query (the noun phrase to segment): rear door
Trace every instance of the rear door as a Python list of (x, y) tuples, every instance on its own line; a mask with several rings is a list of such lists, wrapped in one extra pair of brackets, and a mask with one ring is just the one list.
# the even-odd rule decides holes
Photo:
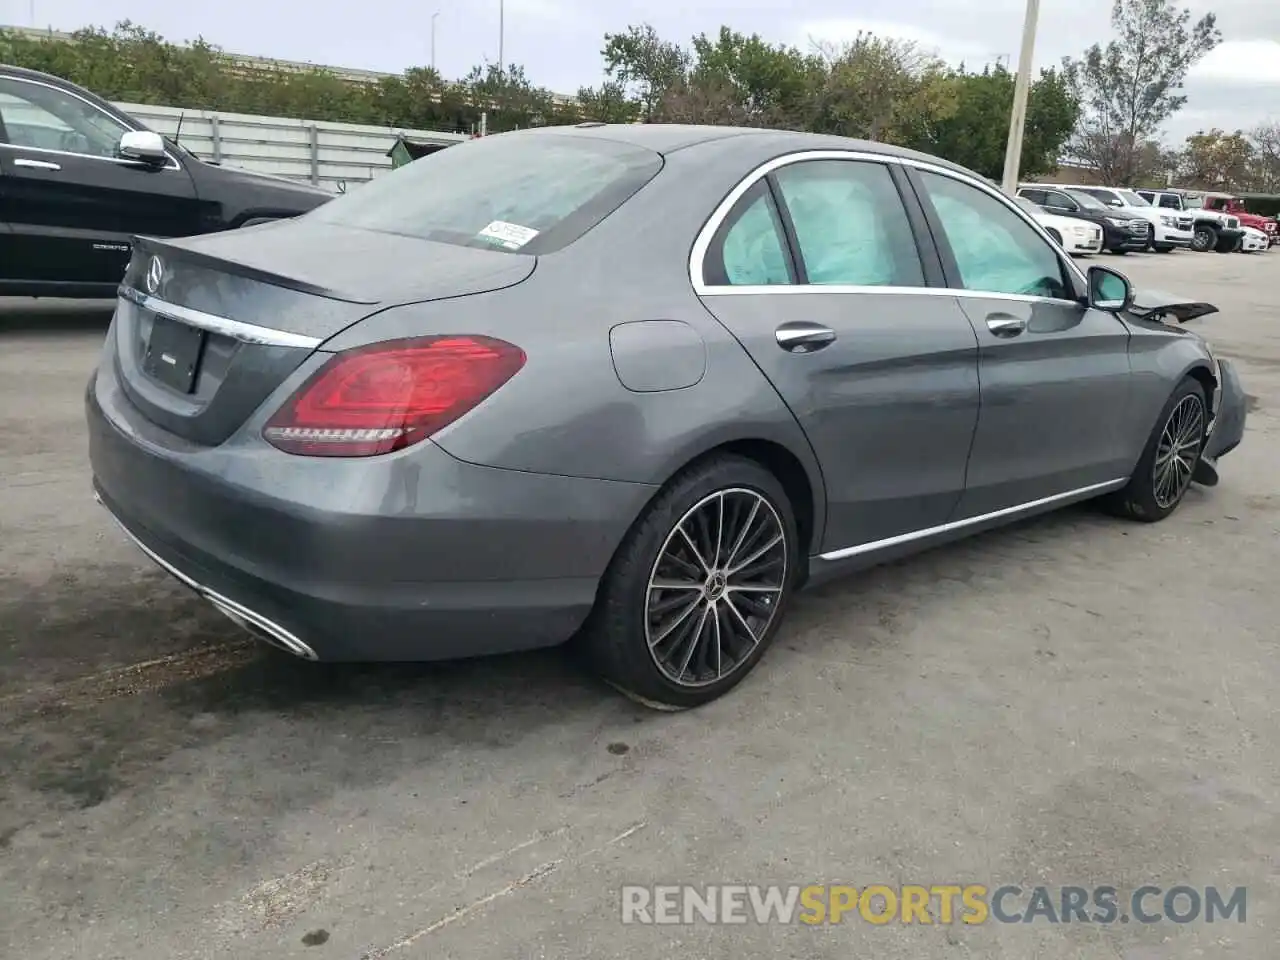
[(63, 86), (0, 73), (0, 116), (4, 124), (4, 140), (0, 144), (0, 219), (14, 226), (15, 236), (0, 258), (0, 279), (53, 283), (119, 283), (127, 266), (132, 235), (180, 236), (201, 232), (200, 208), (191, 178), (174, 156), (160, 169), (116, 157), (120, 137), (130, 129), (117, 118)]
[(827, 493), (827, 524), (820, 551), (844, 550), (946, 523), (960, 499), (978, 408), (977, 345), (973, 329), (953, 297), (944, 293), (940, 266), (914, 198), (904, 203), (902, 171), (871, 156), (823, 152), (782, 159), (772, 173), (746, 187), (713, 234), (702, 263), (703, 274), (697, 287), (706, 306), (739, 340), (800, 421), (820, 462)]
[(967, 488), (956, 519), (971, 518), (1123, 478), (1132, 467), (1130, 380), (1127, 328), (1113, 315), (1087, 308), (1081, 301), (1083, 280), (1051, 241), (1023, 213), (998, 194), (941, 172), (911, 171), (940, 242), (943, 266), (978, 337), (981, 409), (969, 464)]

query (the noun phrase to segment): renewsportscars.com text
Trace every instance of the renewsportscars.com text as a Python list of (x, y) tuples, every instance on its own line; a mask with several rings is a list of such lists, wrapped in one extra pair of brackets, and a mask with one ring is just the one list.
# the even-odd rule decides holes
[(1021, 887), (1011, 884), (992, 889), (981, 884), (873, 885), (861, 888), (847, 885), (762, 886), (761, 885), (627, 886), (621, 890), (622, 923), (661, 924), (836, 924), (844, 922), (927, 924), (1045, 923), (1138, 924), (1245, 921), (1247, 893), (1244, 887), (1231, 888), (1145, 885), (1126, 892), (1114, 886)]

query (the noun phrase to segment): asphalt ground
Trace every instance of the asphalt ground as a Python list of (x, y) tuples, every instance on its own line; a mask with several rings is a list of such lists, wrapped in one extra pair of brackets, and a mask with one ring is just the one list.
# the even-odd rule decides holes
[[(1276, 852), (1280, 848), (1277, 626), (1280, 621), (1280, 250), (1264, 255), (1099, 256), (1137, 281), (1218, 303), (1223, 313), (1199, 322), (1221, 354), (1237, 360), (1250, 395), (1249, 431), (1214, 490), (1193, 489), (1178, 514), (1158, 525), (1125, 524), (1082, 506), (946, 547), (805, 594), (761, 668), (728, 698), (690, 714), (652, 714), (586, 677), (560, 652), (419, 667), (309, 665), (258, 645), (162, 573), (127, 543), (91, 497), (81, 401), (111, 306), (22, 301), (0, 304), (0, 956), (37, 960), (81, 958), (666, 958), (1100, 958), (1128, 960), (1274, 956), (1279, 937)], [(1246, 922), (1067, 923), (871, 924), (854, 912), (838, 924), (653, 925), (621, 923), (623, 885), (684, 884), (1021, 885), (1006, 910), (1024, 909), (1032, 886), (1196, 887), (1247, 888)]]

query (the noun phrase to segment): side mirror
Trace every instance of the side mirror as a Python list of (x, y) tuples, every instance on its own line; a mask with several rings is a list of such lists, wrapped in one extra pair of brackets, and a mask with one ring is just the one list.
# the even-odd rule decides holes
[(163, 139), (160, 135), (151, 131), (131, 131), (123, 134), (117, 148), (118, 155), (122, 158), (151, 165), (162, 164), (166, 161), (167, 155)]
[(1128, 309), (1133, 303), (1133, 292), (1131, 284), (1125, 276), (1107, 267), (1095, 265), (1090, 267), (1088, 272), (1089, 306), (1102, 311), (1118, 313)]
[(1111, 198), (1106, 201), (1108, 206), (1115, 207), (1122, 207), (1123, 203), (1119, 199), (1115, 198)]

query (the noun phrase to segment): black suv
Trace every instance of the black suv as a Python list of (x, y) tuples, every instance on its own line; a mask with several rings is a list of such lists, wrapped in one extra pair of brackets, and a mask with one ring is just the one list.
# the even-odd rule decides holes
[(207, 164), (86, 90), (47, 74), (0, 65), (0, 295), (87, 297), (113, 297), (129, 261), (133, 235), (169, 237), (206, 233), (299, 215), (327, 201), (332, 195), (311, 185)]
[(1088, 220), (1101, 226), (1103, 230), (1103, 246), (1108, 252), (1119, 254), (1145, 249), (1148, 244), (1149, 224), (1146, 220), (1133, 220), (1119, 216), (1115, 211), (1088, 194), (1065, 189), (1055, 189), (1038, 186), (1018, 188), (1018, 194), (1052, 214)]

